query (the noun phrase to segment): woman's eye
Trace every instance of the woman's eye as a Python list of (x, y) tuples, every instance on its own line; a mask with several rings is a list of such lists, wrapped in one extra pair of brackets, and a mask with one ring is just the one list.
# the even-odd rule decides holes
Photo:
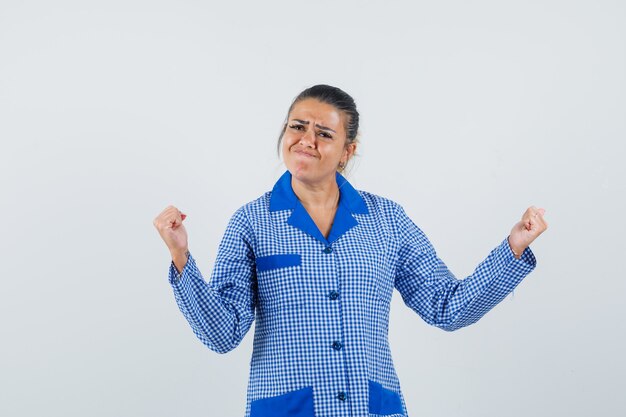
[[(304, 126), (300, 124), (295, 124), (293, 125), (289, 125), (290, 128), (297, 130), (306, 130)], [(333, 137), (329, 134), (325, 132), (318, 132), (318, 134), (326, 138), (332, 139)]]

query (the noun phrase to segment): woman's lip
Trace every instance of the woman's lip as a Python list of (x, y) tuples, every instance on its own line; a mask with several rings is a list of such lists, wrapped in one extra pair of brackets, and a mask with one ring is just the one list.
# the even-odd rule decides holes
[(306, 156), (307, 157), (314, 158), (314, 156), (306, 153), (306, 152), (299, 151), (295, 151), (295, 153)]

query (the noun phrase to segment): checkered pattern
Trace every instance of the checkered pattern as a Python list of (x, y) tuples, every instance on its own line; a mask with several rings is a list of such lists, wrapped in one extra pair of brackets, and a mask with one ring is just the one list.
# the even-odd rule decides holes
[[(519, 260), (515, 259), (505, 238), (467, 278), (459, 281), (446, 267), (423, 232), (410, 220), (400, 205), (388, 199), (363, 191), (357, 191), (337, 172), (341, 195), (331, 233), (325, 239), (291, 189), (291, 174), (287, 170), (271, 191), (238, 209), (231, 218), (219, 247), (210, 282), (205, 282), (191, 254), (181, 274), (170, 263), (169, 278), (177, 303), (197, 337), (210, 349), (219, 353), (229, 352), (238, 345), (256, 319), (245, 417), (340, 417), (407, 416), (406, 407), (392, 360), (388, 340), (389, 307), (394, 287), (400, 292), (405, 303), (429, 324), (451, 331), (474, 323), (504, 298), (537, 264), (529, 247)], [(258, 268), (255, 259), (262, 257), (263, 268)]]

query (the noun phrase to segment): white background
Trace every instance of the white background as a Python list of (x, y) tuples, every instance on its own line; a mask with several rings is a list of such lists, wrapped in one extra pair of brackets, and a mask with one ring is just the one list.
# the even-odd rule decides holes
[(0, 416), (243, 416), (253, 329), (237, 349), (224, 356), (208, 350), (194, 335), (177, 306), (167, 279), (170, 255), (151, 222), (169, 203), (186, 212), (191, 249), (206, 279), (228, 219), (238, 207), (268, 191), (285, 169), (274, 149), (290, 101), (303, 89), (320, 82), (338, 86), (354, 96), (362, 118), (360, 154), (347, 177), (354, 186), (398, 201), (426, 234), (456, 277), (463, 278), (504, 238), (530, 204), (545, 208), (549, 229), (531, 246), (539, 264), (511, 295), (476, 324), (449, 334), (427, 325), (394, 294), (389, 338), (410, 416), (624, 416), (625, 255), (626, 7), (622, 1), (441, 1), (437, 2), (291, 1), (273, 2), (149, 1), (0, 1), (0, 154), (2, 286), (0, 292)]

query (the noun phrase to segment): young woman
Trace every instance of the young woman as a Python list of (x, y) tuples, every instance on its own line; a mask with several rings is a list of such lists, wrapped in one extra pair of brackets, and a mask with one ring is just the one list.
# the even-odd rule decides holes
[(508, 295), (537, 264), (529, 244), (547, 228), (542, 209), (528, 208), (522, 218), (467, 278), (458, 281), (438, 257), (431, 243), (397, 203), (369, 192), (354, 189), (341, 173), (356, 150), (359, 116), (353, 99), (340, 89), (319, 84), (301, 92), (292, 103), (279, 141), (286, 170), (271, 191), (235, 210), (219, 247), (210, 282), (205, 282), (188, 248), (183, 212), (169, 205), (153, 222), (172, 254), (169, 277), (178, 306), (199, 339), (213, 351), (224, 353), (236, 348), (256, 318), (256, 322), (245, 417), (407, 416), (406, 406), (392, 360), (388, 342), (389, 307), (394, 287), (402, 296), (405, 303), (430, 324), (449, 332), (474, 323)]

